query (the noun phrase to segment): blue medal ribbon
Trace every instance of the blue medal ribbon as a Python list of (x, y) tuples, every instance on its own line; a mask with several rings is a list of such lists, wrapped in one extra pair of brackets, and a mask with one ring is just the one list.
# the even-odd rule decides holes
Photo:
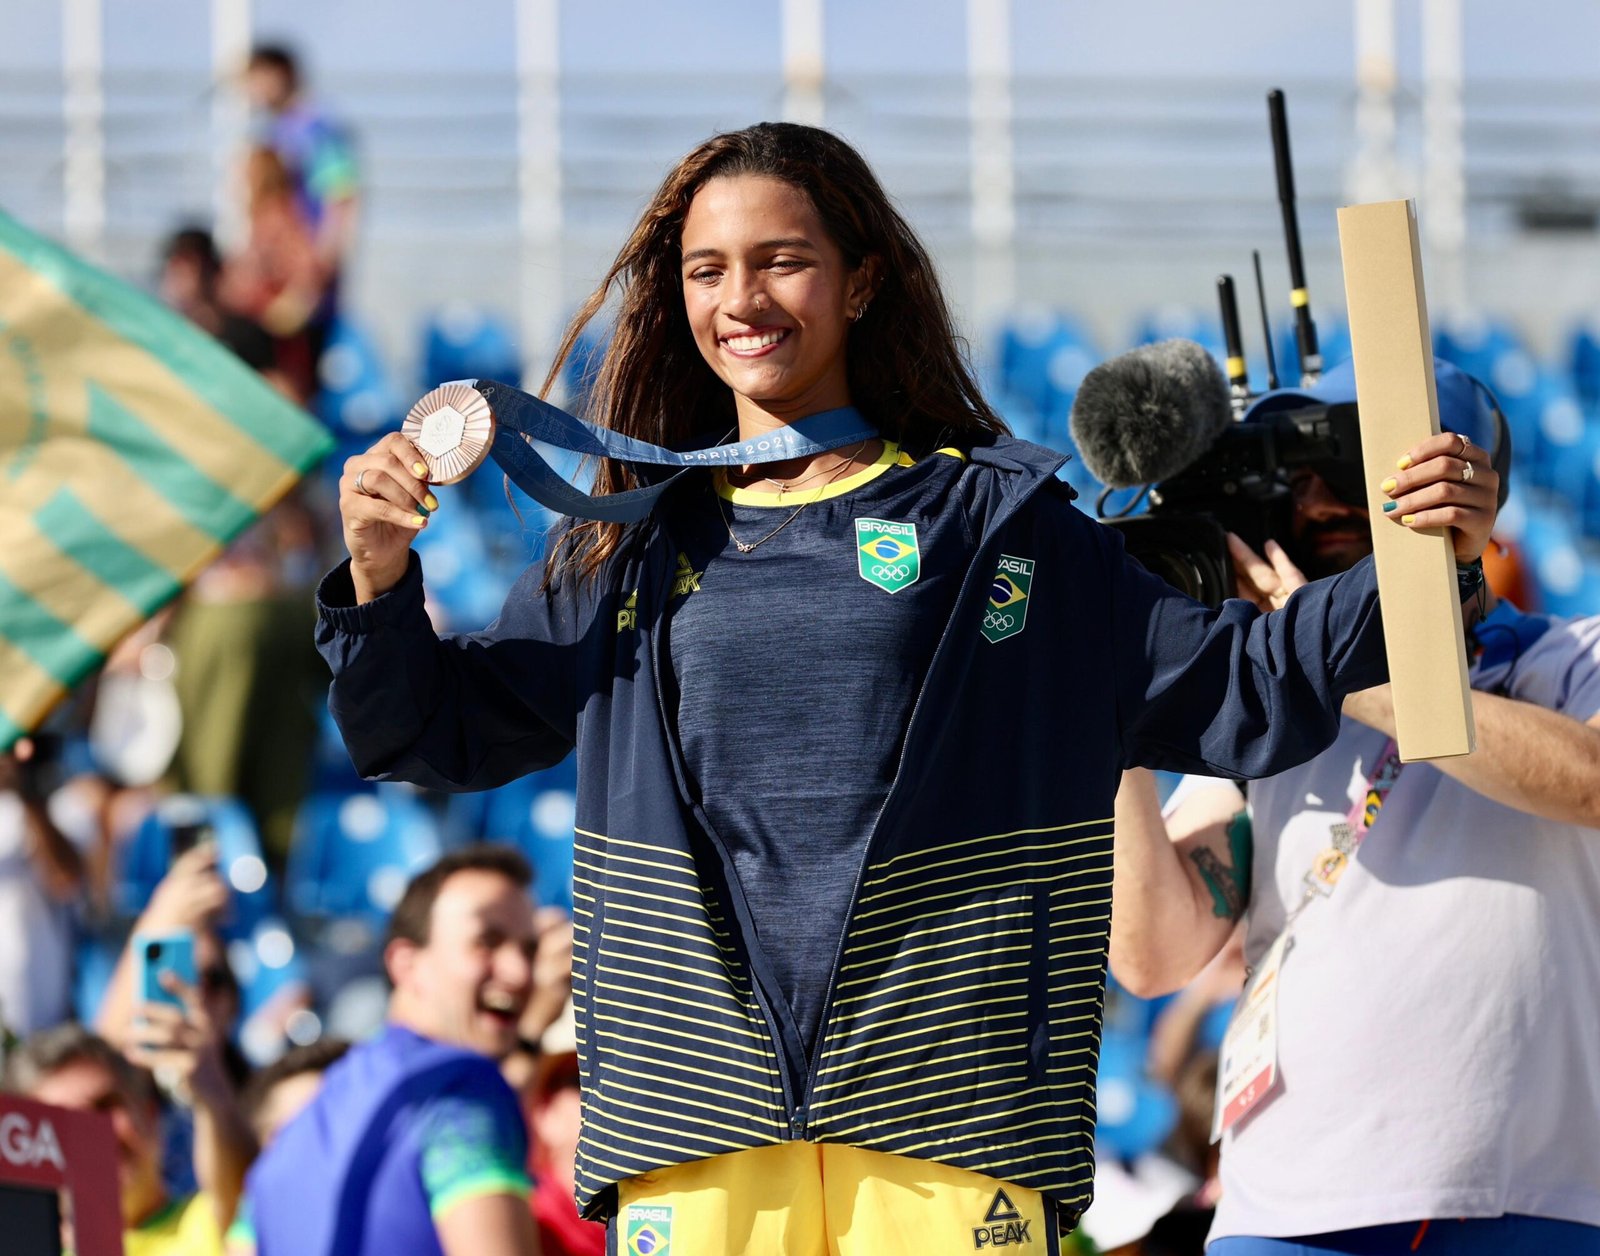
[[(476, 390), (489, 404), (498, 424), (490, 454), (511, 480), (534, 500), (560, 514), (608, 522), (627, 523), (646, 518), (661, 495), (686, 472), (697, 467), (760, 464), (808, 457), (876, 437), (876, 429), (852, 406), (822, 412), (747, 440), (678, 452), (579, 419), (541, 399), (509, 385), (488, 381), (456, 381)], [(651, 485), (614, 494), (592, 495), (568, 483), (524, 437), (581, 455), (608, 458), (626, 463), (678, 467), (678, 471)]]

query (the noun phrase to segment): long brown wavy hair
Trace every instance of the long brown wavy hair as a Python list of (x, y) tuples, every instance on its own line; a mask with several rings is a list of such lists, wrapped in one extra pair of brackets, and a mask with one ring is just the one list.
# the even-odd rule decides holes
[[(681, 236), (695, 194), (712, 178), (748, 175), (775, 177), (806, 193), (851, 272), (873, 257), (878, 280), (869, 315), (852, 324), (846, 354), (851, 401), (886, 438), (922, 453), (960, 432), (1005, 433), (1007, 426), (982, 397), (956, 332), (933, 263), (860, 154), (838, 136), (818, 128), (790, 123), (764, 123), (715, 136), (685, 156), (667, 176), (601, 282), (573, 317), (542, 391), (548, 393), (586, 326), (599, 314), (615, 288), (621, 297), (615, 330), (589, 391), (586, 417), (602, 426), (668, 447), (685, 448), (696, 435), (720, 434), (736, 422), (734, 395), (703, 359), (688, 321), (681, 279)], [(622, 541), (624, 525), (584, 520), (565, 533), (550, 572), (575, 567), (589, 581)], [(638, 479), (626, 465), (602, 459), (594, 479), (597, 494), (637, 487)]]

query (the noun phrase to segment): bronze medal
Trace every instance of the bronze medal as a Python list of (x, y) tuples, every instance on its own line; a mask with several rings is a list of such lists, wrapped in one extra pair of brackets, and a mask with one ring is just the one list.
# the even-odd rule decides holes
[(442, 385), (427, 393), (411, 408), (402, 425), (402, 434), (415, 446), (428, 468), (429, 483), (445, 485), (454, 484), (470, 474), (487, 458), (495, 437), (496, 425), (490, 404), (476, 389), (459, 382)]

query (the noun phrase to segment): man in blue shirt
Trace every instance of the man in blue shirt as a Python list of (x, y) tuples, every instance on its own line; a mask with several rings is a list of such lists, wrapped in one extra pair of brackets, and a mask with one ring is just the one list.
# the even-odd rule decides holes
[(517, 1043), (518, 1023), (533, 988), (534, 911), (526, 892), (532, 876), (524, 857), (508, 847), (479, 845), (452, 852), (411, 882), (392, 916), (383, 960), (393, 987), (387, 1025), (375, 1039), (355, 1047), (328, 1071), (318, 1096), (282, 1130), (248, 1175), (245, 1219), (230, 1235), (230, 1251), (275, 1256), (386, 1256), (396, 1252), (468, 1256), (524, 1256), (539, 1250), (528, 1201), (527, 1135), (519, 1107), (497, 1064)]

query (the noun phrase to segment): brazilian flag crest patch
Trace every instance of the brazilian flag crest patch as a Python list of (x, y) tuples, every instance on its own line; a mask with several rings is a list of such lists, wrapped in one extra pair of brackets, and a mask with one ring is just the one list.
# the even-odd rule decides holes
[(920, 556), (915, 524), (867, 518), (855, 519), (858, 571), (862, 578), (891, 594), (895, 593), (916, 582), (920, 574)]
[(630, 1256), (672, 1256), (672, 1210), (671, 1206), (650, 1206), (633, 1204), (627, 1207), (624, 1237), (624, 1251)]
[(1002, 554), (991, 588), (982, 623), (982, 635), (991, 643), (998, 642), (1020, 633), (1025, 625), (1035, 564), (1032, 560)]

